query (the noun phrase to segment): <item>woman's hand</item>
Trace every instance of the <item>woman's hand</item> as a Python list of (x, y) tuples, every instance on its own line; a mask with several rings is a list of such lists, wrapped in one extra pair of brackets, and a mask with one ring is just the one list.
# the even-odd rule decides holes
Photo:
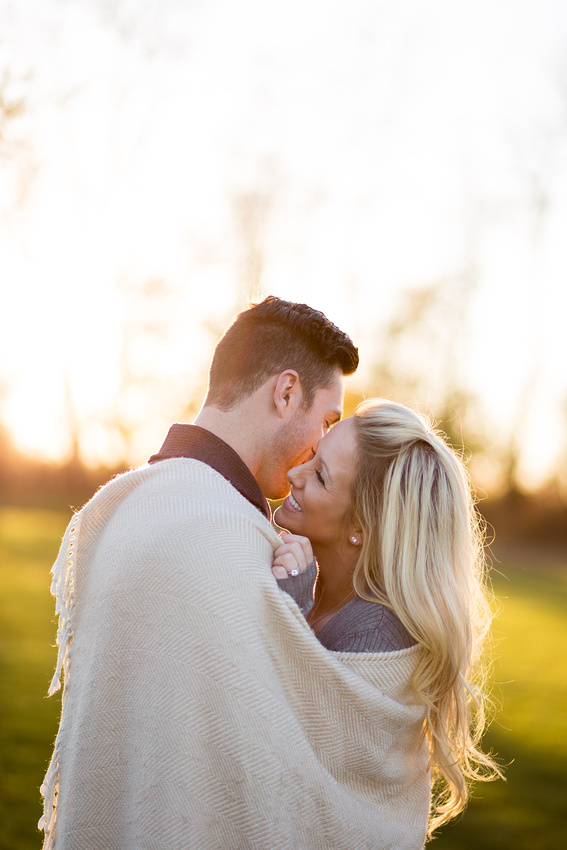
[(281, 532), (280, 536), (282, 543), (274, 552), (274, 557), (272, 567), (272, 573), (276, 579), (285, 579), (290, 576), (296, 576), (304, 572), (312, 563), (314, 559), (311, 543), (308, 538), (298, 535), (291, 534), (287, 532)]

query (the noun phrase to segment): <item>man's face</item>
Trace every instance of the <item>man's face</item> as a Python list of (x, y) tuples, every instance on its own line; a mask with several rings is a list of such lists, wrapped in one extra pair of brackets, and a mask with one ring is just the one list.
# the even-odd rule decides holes
[(262, 482), (262, 489), (267, 496), (272, 499), (282, 498), (288, 494), (290, 487), (287, 477), (288, 470), (303, 463), (312, 458), (318, 442), (341, 417), (344, 397), (344, 380), (341, 371), (337, 368), (334, 373), (332, 382), (328, 387), (318, 389), (315, 393), (312, 405), (309, 409), (299, 406), (291, 420), (283, 423), (278, 437), (273, 446), (273, 453), (267, 481)]

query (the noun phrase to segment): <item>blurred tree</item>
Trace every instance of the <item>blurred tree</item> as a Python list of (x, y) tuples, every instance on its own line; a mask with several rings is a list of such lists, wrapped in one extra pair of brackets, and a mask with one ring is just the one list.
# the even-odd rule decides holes
[[(23, 141), (13, 134), (13, 129), (17, 119), (23, 114), (25, 103), (21, 86), (17, 85), (9, 69), (5, 66), (0, 72), (0, 160), (4, 170), (7, 164), (8, 169), (13, 168), (13, 161), (24, 146)], [(13, 466), (12, 461), (15, 453), (15, 449), (8, 429), (5, 424), (5, 405), (11, 389), (11, 381), (9, 377), (9, 371), (0, 360), (0, 494), (5, 492), (9, 479), (13, 473)], [(5, 204), (10, 205), (9, 192), (5, 192), (0, 209), (0, 215), (10, 211), (3, 208)]]
[(541, 329), (543, 325), (541, 313), (542, 309), (542, 298), (545, 287), (541, 274), (541, 250), (550, 208), (553, 179), (556, 172), (556, 162), (559, 142), (562, 148), (566, 132), (560, 126), (551, 130), (538, 126), (535, 130), (535, 138), (530, 138), (525, 150), (518, 149), (516, 153), (520, 183), (524, 190), (524, 201), (513, 208), (513, 214), (525, 214), (530, 255), (526, 296), (532, 317), (531, 336), (526, 342), (529, 347), (531, 363), (524, 375), (516, 406), (509, 441), (502, 451), (502, 463), (506, 492), (513, 498), (522, 492), (521, 475), (522, 448), (525, 432), (532, 409), (532, 402), (542, 375), (543, 367)]
[(265, 238), (266, 223), (272, 200), (272, 193), (268, 190), (254, 189), (249, 191), (237, 192), (231, 197), (235, 239), (235, 270), (238, 298), (244, 304), (256, 300), (260, 297), (262, 277), (266, 261)]
[(276, 161), (270, 157), (261, 157), (248, 165), (245, 157), (241, 168), (235, 167), (235, 173), (239, 173), (242, 182), (242, 171), (249, 175), (247, 180), (243, 181), (244, 189), (239, 185), (233, 188), (228, 193), (232, 238), (230, 265), (235, 284), (237, 311), (252, 303), (261, 300), (263, 296), (262, 284), (270, 252), (269, 240), (271, 217), (279, 197), (280, 183)]
[(370, 378), (370, 386), (373, 393), (410, 404), (427, 404), (430, 412), (455, 448), (479, 455), (489, 450), (489, 443), (483, 424), (479, 400), (467, 389), (466, 362), (469, 356), (467, 319), (469, 300), (475, 284), (474, 267), (461, 274), (439, 280), (425, 286), (408, 290), (401, 295), (396, 311), (380, 330), (377, 356)]
[(33, 74), (15, 74), (9, 66), (0, 64), (0, 159), (2, 186), (2, 193), (0, 197), (0, 215), (4, 216), (7, 222), (14, 222), (15, 213), (23, 208), (32, 188), (39, 167), (34, 155), (33, 137), (25, 123), (30, 113), (31, 87), (33, 80)]
[[(166, 340), (171, 320), (167, 314), (166, 303), (170, 302), (173, 293), (167, 283), (159, 278), (136, 280), (124, 277), (116, 283), (123, 300), (122, 336), (111, 409), (107, 413), (104, 420), (106, 427), (117, 437), (118, 455), (123, 464), (130, 463), (136, 452), (136, 435), (143, 422), (165, 403), (167, 381), (166, 376), (160, 374), (159, 364), (161, 359), (156, 348)], [(174, 306), (170, 304), (171, 315), (175, 315)]]
[(10, 131), (10, 126), (14, 119), (23, 114), (25, 101), (20, 86), (16, 84), (10, 71), (6, 68), (1, 72), (0, 83), (0, 153), (4, 156), (13, 152), (15, 144)]
[(564, 425), (563, 436), (563, 441), (558, 456), (555, 471), (551, 478), (550, 484), (550, 488), (556, 493), (558, 500), (562, 502), (565, 508), (567, 508), (567, 392), (563, 398), (562, 403), (563, 425)]
[(192, 344), (178, 347), (188, 332), (178, 326), (183, 320), (182, 293), (176, 286), (160, 277), (154, 277), (138, 280), (124, 277), (116, 283), (124, 304), (121, 326), (121, 342), (115, 381), (109, 405), (100, 418), (100, 423), (108, 435), (113, 446), (112, 456), (122, 465), (140, 461), (150, 453), (156, 439), (163, 437), (165, 428), (174, 420), (193, 419), (198, 410), (206, 388), (206, 375), (194, 369)]

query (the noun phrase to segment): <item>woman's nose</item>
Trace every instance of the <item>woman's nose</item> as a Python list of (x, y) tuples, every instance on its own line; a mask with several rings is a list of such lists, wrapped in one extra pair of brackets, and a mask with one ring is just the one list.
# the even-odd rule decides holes
[(289, 483), (293, 486), (297, 487), (301, 485), (301, 472), (302, 466), (298, 466), (290, 469), (287, 474), (287, 479)]

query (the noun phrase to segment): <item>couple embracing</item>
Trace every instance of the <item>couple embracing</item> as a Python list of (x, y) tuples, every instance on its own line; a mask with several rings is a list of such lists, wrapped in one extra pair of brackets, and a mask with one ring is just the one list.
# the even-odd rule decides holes
[[(312, 308), (270, 297), (239, 314), (214, 351), (206, 400), (194, 424), (173, 424), (162, 447), (144, 466), (111, 480), (72, 518), (54, 566), (52, 591), (57, 598), (59, 655), (51, 693), (64, 677), (63, 716), (43, 789), (45, 850), (187, 850), (294, 850), (422, 848), (430, 831), (465, 807), (468, 780), (494, 775), (498, 768), (477, 748), (484, 725), (482, 691), (477, 687), (482, 644), (490, 618), (483, 582), (482, 547), (466, 474), (458, 457), (420, 415), (386, 399), (363, 402), (352, 418), (341, 421), (344, 377), (356, 371), (359, 355), (350, 338)], [(286, 498), (272, 520), (268, 501)]]

